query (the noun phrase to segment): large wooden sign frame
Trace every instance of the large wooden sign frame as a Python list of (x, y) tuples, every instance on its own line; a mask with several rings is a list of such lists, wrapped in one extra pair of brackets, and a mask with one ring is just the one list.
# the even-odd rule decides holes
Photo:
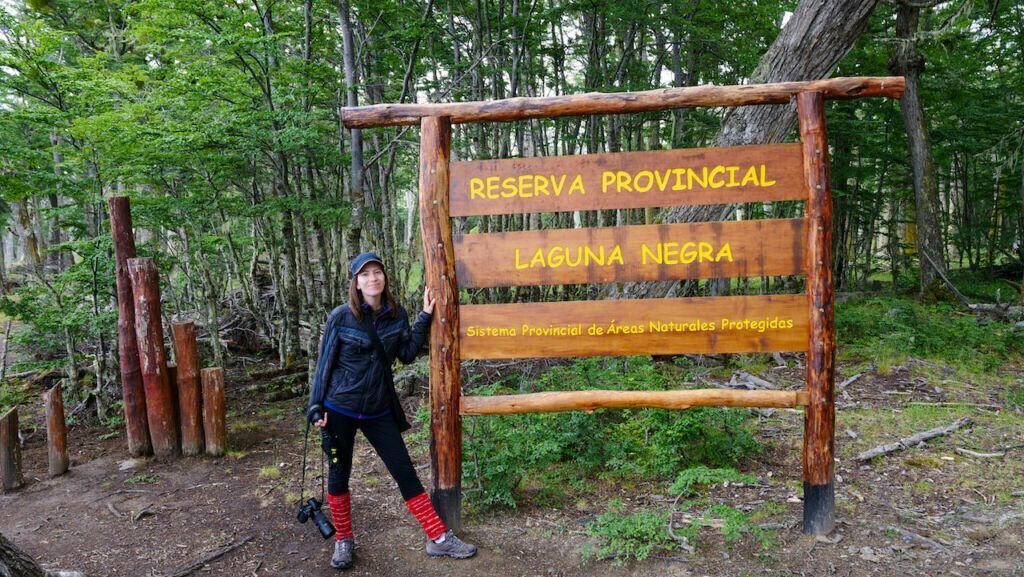
[[(805, 429), (803, 449), (804, 533), (825, 534), (834, 528), (834, 367), (835, 345), (831, 267), (832, 209), (824, 108), (826, 98), (902, 97), (904, 84), (902, 76), (718, 87), (677, 88), (626, 94), (591, 94), (485, 102), (383, 105), (342, 109), (347, 128), (421, 124), (419, 199), (427, 284), (439, 296), (430, 338), (430, 381), (432, 500), (449, 527), (459, 529), (461, 522), (462, 415), (644, 407), (683, 409), (697, 406), (804, 407)], [(456, 123), (663, 110), (687, 107), (789, 103), (795, 97), (801, 142), (788, 144), (450, 163), (451, 125)], [(713, 389), (676, 391), (584, 391), (488, 397), (461, 397), (460, 360), (486, 358), (745, 352), (805, 351), (808, 387), (802, 391), (737, 391)], [(458, 216), (770, 201), (805, 200), (806, 216), (798, 219), (469, 234), (453, 238), (450, 218)], [(807, 294), (619, 301), (480, 305), (459, 305), (459, 288), (503, 286), (664, 280), (805, 274)]]

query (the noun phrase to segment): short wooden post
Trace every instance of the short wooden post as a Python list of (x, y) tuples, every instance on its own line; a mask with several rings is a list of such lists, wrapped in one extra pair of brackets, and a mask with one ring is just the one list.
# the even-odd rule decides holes
[(203, 428), (205, 435), (206, 454), (213, 456), (223, 456), (226, 448), (226, 408), (224, 388), (224, 372), (222, 367), (206, 368), (201, 371)]
[(809, 298), (809, 345), (806, 360), (809, 400), (805, 410), (805, 428), (803, 454), (804, 513), (803, 533), (819, 535), (831, 533), (835, 522), (834, 477), (834, 433), (835, 425), (834, 380), (835, 341), (831, 252), (832, 240), (832, 209), (826, 128), (822, 93), (798, 93), (797, 105), (804, 160), (808, 218), (807, 283)]
[(129, 199), (125, 197), (113, 197), (108, 200), (116, 266), (116, 285), (118, 308), (118, 340), (124, 411), (129, 452), (134, 457), (152, 454), (152, 448), (149, 437), (144, 387), (140, 367), (137, 339), (135, 331), (135, 316), (132, 287), (127, 264), (128, 259), (137, 257), (133, 233)]
[(202, 394), (199, 369), (199, 358), (195, 326), (193, 322), (172, 323), (172, 331), (174, 339), (177, 367), (176, 379), (178, 392), (178, 401), (182, 441), (182, 451), (184, 455), (192, 456), (201, 454), (204, 450), (202, 406)]
[(21, 453), (18, 430), (18, 418), (17, 407), (13, 407), (0, 418), (0, 488), (5, 492), (19, 488), (24, 484), (24, 480), (21, 468)]
[(64, 474), (69, 468), (69, 459), (67, 447), (67, 431), (62, 394), (62, 386), (57, 384), (44, 394), (45, 409), (47, 424), (48, 456), (48, 471), (51, 478)]
[(129, 272), (132, 284), (135, 310), (135, 326), (142, 377), (146, 397), (147, 419), (154, 452), (157, 457), (168, 457), (179, 453), (179, 439), (177, 423), (175, 419), (175, 408), (168, 378), (166, 356), (163, 343), (164, 336), (161, 323), (159, 281), (156, 266), (151, 258), (128, 259)]
[(419, 204), (426, 270), (427, 285), (437, 297), (430, 337), (430, 378), (432, 501), (440, 516), (449, 527), (457, 531), (461, 528), (461, 480), (462, 440), (460, 406), (460, 359), (458, 341), (458, 290), (455, 273), (455, 261), (449, 212), (449, 168), (451, 133), (451, 123), (448, 117), (427, 117), (422, 120), (419, 186)]

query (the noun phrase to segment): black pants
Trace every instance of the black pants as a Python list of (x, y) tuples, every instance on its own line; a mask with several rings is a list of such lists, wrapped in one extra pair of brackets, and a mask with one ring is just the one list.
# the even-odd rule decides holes
[(340, 495), (348, 491), (356, 431), (360, 429), (378, 454), (397, 483), (404, 500), (408, 500), (424, 492), (395, 419), (390, 415), (369, 419), (357, 419), (329, 410), (326, 434), (324, 436), (323, 448), (327, 455), (329, 464), (328, 481), (328, 493), (332, 495)]

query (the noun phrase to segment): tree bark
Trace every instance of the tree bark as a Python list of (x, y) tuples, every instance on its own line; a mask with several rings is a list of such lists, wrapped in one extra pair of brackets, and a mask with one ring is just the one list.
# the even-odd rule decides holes
[(8, 540), (0, 532), (0, 577), (46, 577), (46, 571), (41, 568), (29, 555), (25, 553)]
[(896, 25), (897, 43), (896, 53), (890, 63), (892, 69), (905, 77), (905, 91), (900, 107), (908, 138), (913, 172), (915, 195), (917, 246), (920, 255), (927, 254), (929, 258), (920, 258), (921, 284), (920, 293), (924, 294), (934, 283), (941, 282), (940, 278), (947, 270), (945, 253), (937, 214), (938, 200), (938, 189), (933, 160), (929, 133), (921, 99), (921, 74), (925, 66), (924, 59), (917, 51), (915, 36), (917, 32), (921, 7), (902, 3), (898, 8)]
[[(792, 16), (761, 60), (750, 80), (751, 84), (824, 79), (829, 77), (863, 32), (878, 0), (802, 0)], [(727, 109), (713, 146), (728, 146), (782, 142), (792, 131), (796, 121), (795, 103), (784, 105), (757, 105)], [(736, 205), (707, 205), (703, 206), (677, 207), (667, 210), (662, 221), (666, 223), (723, 220), (733, 214)], [(677, 286), (677, 281), (630, 285), (625, 292), (632, 298), (662, 297), (671, 294)]]
[[(365, 197), (363, 187), (364, 178), (362, 132), (358, 129), (351, 129), (351, 152), (352, 164), (350, 189), (351, 217), (345, 236), (345, 243), (349, 262), (360, 253), (361, 233), (363, 224)], [(349, 4), (347, 0), (339, 0), (337, 8), (343, 39), (343, 51), (344, 69), (347, 99), (347, 106), (358, 106), (358, 93), (355, 60), (355, 51)]]

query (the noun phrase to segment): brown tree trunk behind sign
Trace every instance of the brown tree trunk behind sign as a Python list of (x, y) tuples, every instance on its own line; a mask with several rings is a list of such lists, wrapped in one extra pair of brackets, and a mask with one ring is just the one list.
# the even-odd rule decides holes
[(898, 41), (895, 55), (890, 63), (892, 69), (905, 76), (905, 93), (899, 105), (907, 134), (913, 171), (915, 195), (916, 239), (920, 258), (921, 280), (921, 293), (929, 290), (930, 285), (941, 281), (941, 275), (946, 272), (946, 260), (937, 213), (939, 208), (938, 189), (927, 123), (921, 99), (921, 74), (924, 68), (924, 58), (917, 52), (916, 38), (921, 7), (901, 2), (897, 12), (896, 29)]
[(125, 197), (113, 197), (109, 199), (110, 218), (116, 263), (116, 284), (118, 308), (118, 339), (124, 411), (129, 452), (134, 457), (152, 454), (152, 448), (149, 437), (144, 386), (142, 380), (135, 329), (135, 316), (132, 287), (127, 264), (128, 259), (136, 258), (136, 250), (132, 226), (129, 199)]
[(48, 450), (48, 458), (49, 462), (48, 471), (51, 478), (61, 475), (67, 471), (69, 466), (69, 460), (67, 448), (67, 434), (61, 385), (59, 384), (49, 390), (44, 396), (46, 411)]
[(187, 456), (193, 456), (201, 454), (204, 448), (202, 414), (202, 395), (200, 379), (198, 351), (195, 326), (192, 322), (172, 323), (177, 365), (176, 377), (182, 440), (182, 453)]
[(176, 409), (167, 372), (167, 366), (160, 310), (160, 297), (158, 273), (154, 262), (148, 258), (128, 259), (129, 274), (131, 278), (135, 308), (135, 325), (142, 378), (146, 395), (147, 419), (154, 452), (159, 457), (175, 456), (179, 451), (179, 441), (178, 428), (175, 416)]
[(225, 415), (226, 409), (224, 389), (224, 373), (222, 368), (215, 367), (201, 370), (201, 375), (203, 399), (202, 403), (203, 419), (203, 427), (205, 435), (206, 454), (213, 456), (223, 456), (226, 448), (226, 434)]
[(0, 490), (5, 491), (13, 490), (22, 486), (24, 481), (21, 469), (21, 454), (18, 431), (18, 418), (17, 407), (13, 407), (0, 418)]

